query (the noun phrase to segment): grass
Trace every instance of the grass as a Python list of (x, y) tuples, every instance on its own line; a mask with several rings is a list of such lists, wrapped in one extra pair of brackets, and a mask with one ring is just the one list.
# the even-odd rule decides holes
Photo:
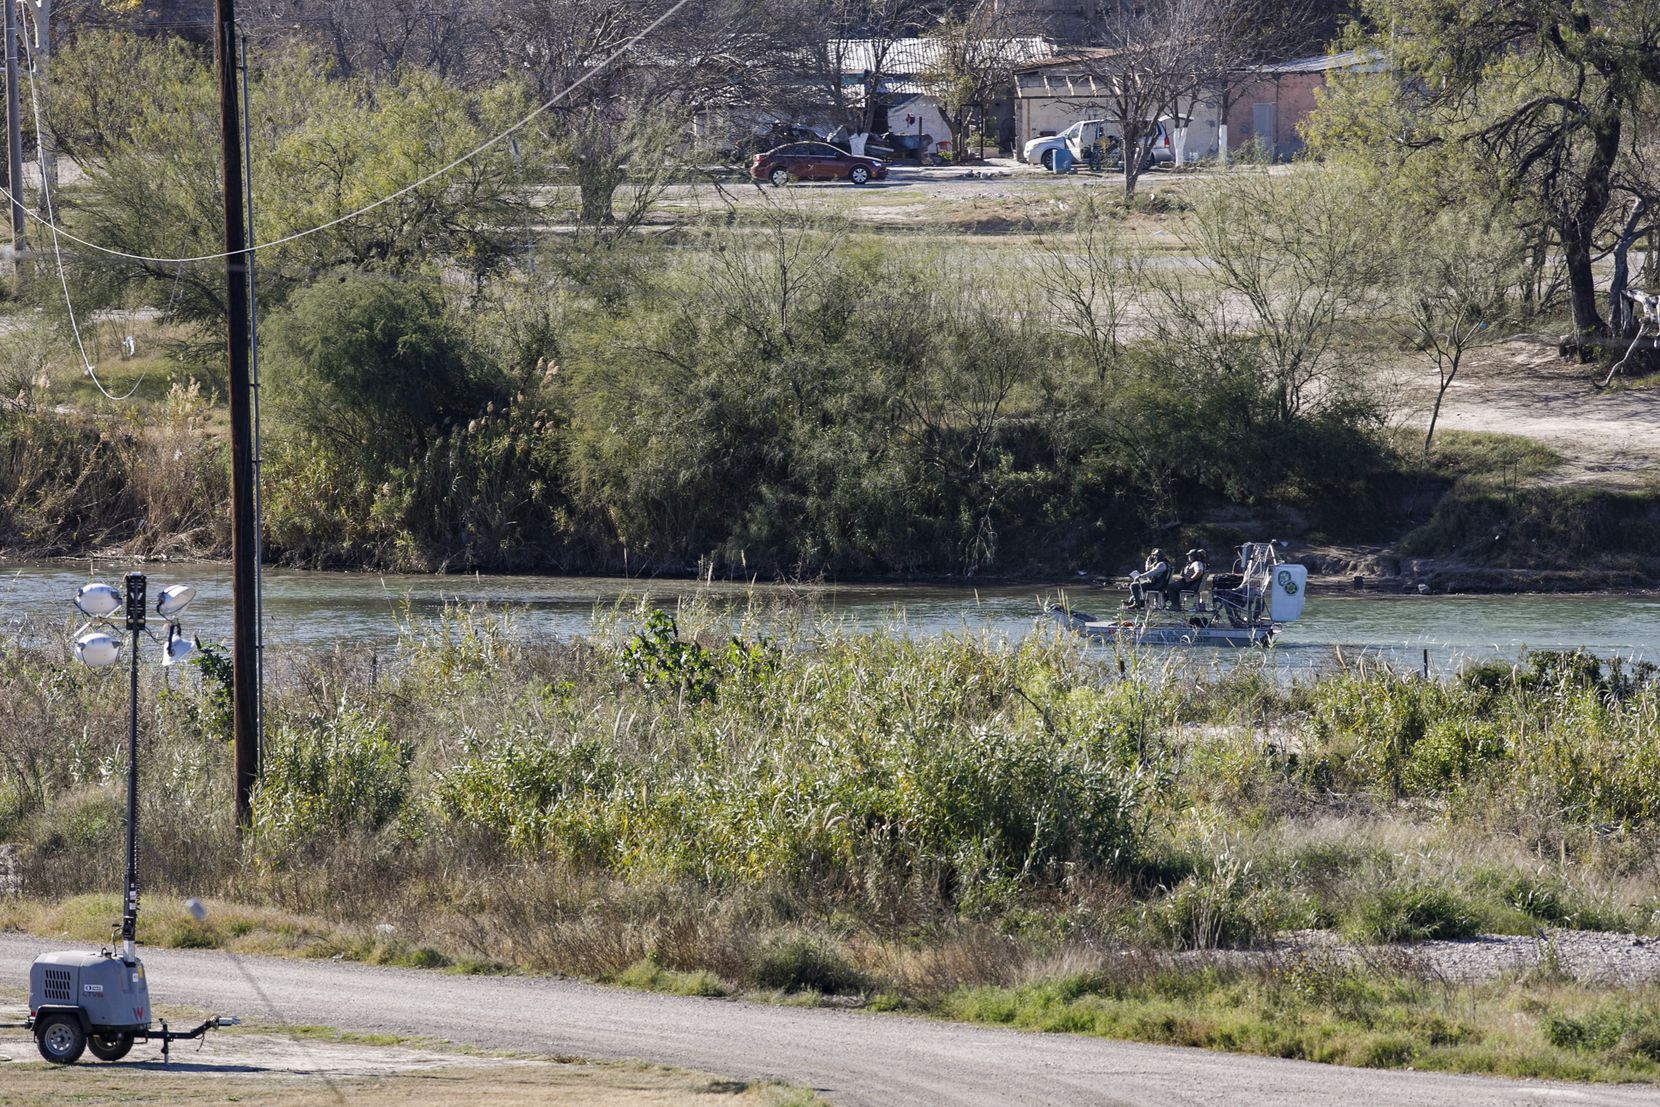
[[(1630, 1018), (1611, 1045), (1574, 1046), (1570, 1029), (1503, 1036), (1486, 1014), (1456, 1041), (1414, 1034), (1454, 1008), (1590, 1019), (1585, 995), (1560, 980), (1493, 982), (1450, 991), (1384, 959), (1364, 970), (1346, 1023), (1287, 984), (1272, 948), (1286, 933), (1314, 929), (1381, 944), (1567, 926), (1655, 934), (1660, 762), (1660, 693), (1653, 670), (1552, 653), (1428, 682), (1370, 664), (1283, 684), (1247, 660), (1227, 671), (1189, 671), (1179, 662), (1129, 655), (1124, 670), (1066, 636), (1035, 634), (1016, 645), (970, 636), (918, 641), (786, 620), (777, 639), (731, 638), (717, 611), (691, 604), (674, 619), (620, 613), (577, 643), (526, 643), (502, 616), (466, 608), (408, 630), (393, 661), (370, 668), (345, 654), (307, 657), (273, 685), (266, 773), (252, 833), (239, 845), (227, 822), (229, 758), (208, 686), (177, 678), (146, 719), (144, 938), (148, 943), (478, 972), (537, 970), (686, 995), (748, 994), (804, 1003), (831, 1002), (1359, 1063), (1649, 1080)], [(15, 723), (0, 733), (0, 825), (12, 893), (0, 898), (0, 926), (94, 942), (109, 939), (118, 879), (120, 705), (95, 675), (19, 647), (0, 652), (0, 697)], [(1602, 997), (1640, 1015), (1653, 996), (1641, 987)], [(206, 899), (205, 922), (184, 911), (184, 896)], [(1583, 1041), (1611, 1040), (1601, 1015)]]
[(1476, 985), (1453, 985), (1407, 971), (1316, 957), (1296, 957), (1266, 968), (1148, 968), (1075, 974), (1016, 987), (964, 988), (946, 996), (931, 1008), (948, 1017), (981, 1023), (1357, 1066), (1598, 1082), (1654, 1082), (1660, 1072), (1660, 991), (1652, 987), (1615, 992), (1568, 984), (1511, 979)]
[[(1562, 465), (1564, 460), (1559, 453), (1539, 441), (1515, 435), (1451, 430), (1443, 430), (1436, 435), (1426, 466), (1427, 472), (1454, 481), (1458, 487), (1526, 484), (1548, 476)], [(1403, 438), (1421, 446), (1421, 439), (1403, 433)]]
[[(178, 898), (149, 897), (143, 906), (145, 944), (163, 948), (186, 949), (218, 949), (240, 954), (291, 956), (319, 959), (337, 956), (366, 964), (446, 970), (472, 974), (489, 974), (502, 971), (501, 965), (398, 940), (387, 926), (344, 925), (263, 907), (209, 900), (206, 919), (196, 920)], [(110, 944), (112, 927), (121, 915), (120, 896), (92, 893), (47, 903), (15, 897), (0, 898), (0, 928), (94, 943)]]
[(616, 977), (612, 982), (621, 986), (681, 996), (720, 997), (732, 994), (731, 987), (710, 971), (681, 972), (665, 969), (647, 958), (631, 966)]

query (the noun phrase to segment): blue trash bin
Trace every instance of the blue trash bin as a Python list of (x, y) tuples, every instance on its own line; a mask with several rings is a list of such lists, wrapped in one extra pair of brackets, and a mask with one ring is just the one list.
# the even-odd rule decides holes
[(1074, 159), (1070, 148), (1065, 145), (1053, 151), (1053, 171), (1057, 174), (1066, 174), (1072, 171), (1074, 163)]

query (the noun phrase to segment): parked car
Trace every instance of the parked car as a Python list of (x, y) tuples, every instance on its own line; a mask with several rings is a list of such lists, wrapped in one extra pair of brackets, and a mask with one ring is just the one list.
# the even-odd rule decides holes
[(755, 156), (750, 167), (750, 177), (781, 186), (793, 180), (847, 180), (857, 185), (887, 177), (887, 167), (880, 159), (872, 157), (856, 157), (825, 142), (790, 143)]
[[(1046, 169), (1053, 169), (1054, 152), (1063, 147), (1069, 149), (1075, 162), (1089, 164), (1098, 160), (1110, 164), (1122, 164), (1121, 142), (1116, 121), (1096, 119), (1080, 121), (1059, 134), (1032, 139), (1023, 147), (1022, 158), (1029, 164), (1040, 164)], [(1162, 122), (1153, 122), (1155, 133), (1151, 151), (1144, 159), (1143, 169), (1155, 164), (1174, 163), (1174, 151), (1169, 133)]]

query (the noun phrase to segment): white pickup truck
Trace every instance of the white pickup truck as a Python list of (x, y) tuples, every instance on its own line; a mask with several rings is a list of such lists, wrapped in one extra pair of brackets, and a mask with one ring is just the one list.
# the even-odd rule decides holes
[[(1118, 126), (1115, 121), (1096, 119), (1079, 121), (1059, 134), (1035, 138), (1025, 144), (1022, 152), (1023, 160), (1032, 165), (1040, 164), (1046, 169), (1053, 169), (1054, 152), (1064, 146), (1069, 149), (1075, 163), (1088, 163), (1086, 152), (1093, 149), (1102, 151), (1102, 155), (1109, 163), (1120, 160)], [(1169, 133), (1162, 123), (1153, 123), (1155, 133), (1149, 164), (1161, 164), (1175, 161)]]

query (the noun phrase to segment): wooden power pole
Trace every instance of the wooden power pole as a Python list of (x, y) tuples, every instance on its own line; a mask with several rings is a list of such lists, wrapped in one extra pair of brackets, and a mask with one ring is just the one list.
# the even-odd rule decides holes
[(236, 66), (234, 0), (215, 0), (215, 59), (219, 98), (224, 197), (230, 426), (231, 451), (233, 736), (235, 773), (235, 812), (238, 826), (245, 829), (251, 822), (251, 797), (258, 765), (257, 708), (258, 689), (256, 643), (258, 550), (255, 511), (250, 324), (251, 278), (244, 203), (244, 171)]
[(7, 189), (11, 196), (11, 230), (16, 271), (21, 276), (23, 255), (26, 249), (25, 212), (23, 203), (22, 164), (17, 11), (14, 0), (0, 0), (5, 4), (4, 15), (7, 144), (8, 148), (8, 166)]

